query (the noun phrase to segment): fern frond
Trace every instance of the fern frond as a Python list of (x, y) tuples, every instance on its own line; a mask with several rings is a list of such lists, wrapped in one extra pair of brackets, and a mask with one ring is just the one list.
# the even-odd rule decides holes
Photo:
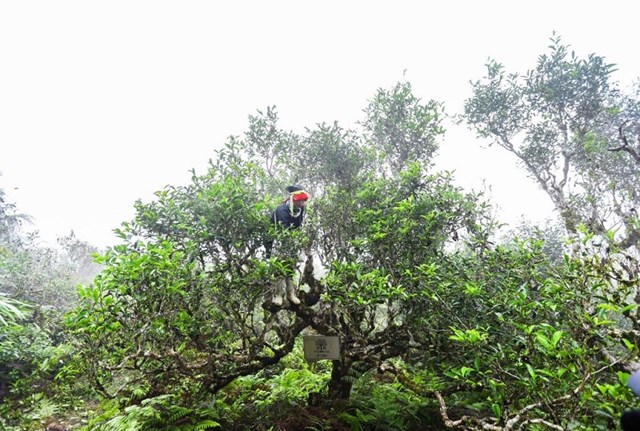
[(188, 408), (178, 406), (174, 406), (170, 408), (172, 410), (166, 420), (167, 423), (171, 424), (175, 424), (179, 421), (193, 412), (193, 410)]
[(202, 431), (221, 427), (221, 424), (215, 421), (211, 420), (204, 420), (196, 425), (193, 429), (193, 431)]

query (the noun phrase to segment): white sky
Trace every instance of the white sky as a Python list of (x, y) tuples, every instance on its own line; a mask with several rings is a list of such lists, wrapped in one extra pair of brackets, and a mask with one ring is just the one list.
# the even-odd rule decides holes
[[(52, 1), (0, 1), (0, 186), (21, 211), (31, 215), (43, 238), (50, 241), (73, 230), (78, 237), (101, 247), (115, 242), (112, 230), (133, 217), (133, 203), (138, 197), (146, 201), (167, 184), (187, 184), (191, 167), (201, 174), (214, 151), (231, 135), (241, 135), (247, 128), (247, 115), (276, 104), (283, 127), (299, 132), (323, 121), (353, 126), (377, 88), (389, 88), (405, 76), (419, 98), (443, 101), (449, 113), (459, 112), (470, 93), (469, 81), (483, 77), (485, 61), (491, 56), (504, 64), (508, 71), (525, 73), (545, 51), (554, 30), (581, 55), (594, 52), (619, 66), (615, 78), (625, 84), (640, 76), (637, 18), (640, 6), (630, 1), (425, 1), (199, 1)], [(440, 151), (439, 167), (455, 171), (459, 183), (468, 189), (482, 187), (483, 179), (492, 187), (494, 202), (502, 208), (505, 221), (514, 222), (522, 215), (537, 221), (550, 215), (550, 203), (507, 154), (496, 148), (485, 149), (463, 126), (450, 126)]]

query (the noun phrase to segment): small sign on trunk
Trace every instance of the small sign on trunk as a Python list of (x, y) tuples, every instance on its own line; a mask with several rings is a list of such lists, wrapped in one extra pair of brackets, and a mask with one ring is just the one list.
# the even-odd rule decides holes
[(338, 336), (306, 335), (308, 336), (303, 336), (303, 347), (305, 360), (311, 362), (321, 360), (335, 360), (340, 359), (340, 342)]

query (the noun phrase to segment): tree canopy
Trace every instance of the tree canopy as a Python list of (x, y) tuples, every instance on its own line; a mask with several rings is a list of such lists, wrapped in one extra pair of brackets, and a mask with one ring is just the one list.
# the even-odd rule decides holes
[[(625, 366), (637, 349), (635, 329), (635, 272), (620, 270), (621, 261), (606, 254), (586, 254), (587, 240), (574, 246), (586, 253), (567, 254), (560, 261), (544, 253), (544, 241), (534, 236), (495, 244), (496, 223), (482, 195), (462, 191), (449, 174), (434, 171), (432, 160), (444, 131), (440, 123), (441, 104), (418, 99), (406, 81), (388, 90), (379, 90), (366, 109), (361, 131), (346, 130), (337, 124), (319, 124), (302, 135), (279, 129), (275, 107), (249, 117), (249, 129), (243, 137), (231, 137), (204, 174), (193, 173), (191, 184), (159, 190), (153, 202), (136, 204), (136, 217), (118, 230), (122, 241), (99, 258), (106, 267), (93, 284), (82, 289), (83, 304), (67, 317), (94, 387), (107, 397), (135, 401), (165, 396), (224, 397), (237, 379), (274, 370), (293, 353), (300, 334), (336, 335), (341, 339), (341, 359), (333, 361), (323, 397), (328, 400), (349, 400), (357, 375), (392, 374), (403, 387), (433, 404), (444, 426), (472, 429), (515, 429), (535, 423), (562, 429), (593, 420), (593, 411), (600, 410), (599, 425), (610, 426), (624, 396)], [(588, 215), (605, 210), (592, 192), (610, 193), (607, 204), (616, 202), (618, 189), (599, 189), (596, 183), (588, 146), (604, 140), (606, 121), (612, 122), (617, 93), (608, 81), (611, 68), (595, 55), (579, 61), (557, 40), (521, 86), (515, 75), (505, 78), (501, 65), (490, 64), (488, 81), (476, 84), (465, 114), (478, 131), (516, 154), (558, 207), (569, 229), (589, 236), (589, 229), (578, 230), (578, 221), (587, 222), (583, 202), (591, 202)], [(267, 297), (271, 285), (290, 270), (282, 258), (266, 256), (264, 244), (273, 239), (298, 243), (302, 260), (298, 268), (302, 305), (273, 306)], [(313, 196), (303, 231), (276, 231), (268, 214), (278, 203), (285, 184), (303, 183)], [(608, 143), (597, 154), (624, 157), (624, 151), (608, 151)]]
[[(117, 229), (119, 242), (96, 257), (103, 270), (90, 283), (79, 285), (77, 302), (65, 315), (67, 356), (55, 367), (49, 365), (56, 354), (37, 359), (62, 382), (75, 383), (102, 402), (85, 430), (194, 429), (449, 429), (486, 430), (547, 429), (613, 429), (623, 410), (633, 404), (633, 394), (624, 386), (637, 361), (640, 330), (637, 305), (639, 267), (637, 203), (639, 86), (625, 94), (611, 76), (615, 68), (598, 55), (579, 58), (555, 36), (546, 54), (541, 55), (535, 68), (523, 75), (507, 74), (500, 62), (489, 61), (486, 77), (473, 81), (462, 119), (481, 136), (509, 151), (554, 203), (565, 230), (546, 233), (535, 226), (503, 238), (486, 196), (460, 189), (451, 173), (437, 171), (433, 160), (444, 138), (442, 103), (418, 98), (407, 81), (375, 92), (355, 129), (321, 122), (301, 133), (281, 129), (275, 106), (250, 114), (246, 133), (230, 137), (201, 174), (194, 171), (187, 185), (162, 188), (150, 202), (135, 202), (135, 216)], [(21, 219), (0, 193), (3, 277), (0, 310), (0, 365), (9, 364), (16, 338), (24, 315), (15, 300), (44, 305), (68, 300), (48, 284), (35, 282), (34, 255), (15, 228)], [(311, 195), (302, 229), (288, 230), (275, 227), (270, 213), (281, 203), (286, 185), (301, 184)], [(341, 344), (340, 359), (310, 364), (302, 361), (301, 338), (305, 335), (337, 336)], [(60, 242), (68, 250), (62, 266), (67, 276), (86, 267), (90, 247), (71, 236)], [(272, 285), (285, 276), (295, 280), (301, 304), (272, 302)], [(285, 255), (267, 252), (273, 242), (292, 249)], [(0, 373), (0, 383), (17, 380)], [(291, 254), (298, 254), (298, 265), (291, 266)], [(45, 294), (32, 287), (46, 285)]]

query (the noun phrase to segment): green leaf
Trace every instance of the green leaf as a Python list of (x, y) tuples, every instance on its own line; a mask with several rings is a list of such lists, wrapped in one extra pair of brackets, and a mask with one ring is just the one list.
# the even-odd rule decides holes
[(495, 418), (500, 419), (502, 415), (502, 411), (500, 406), (498, 404), (494, 403), (491, 405), (491, 409), (493, 414)]
[(460, 373), (462, 377), (466, 377), (471, 373), (475, 370), (474, 369), (469, 367), (464, 366), (460, 368)]
[(534, 369), (530, 364), (527, 363), (525, 364), (528, 372), (532, 380), (535, 382), (538, 376)]
[(535, 339), (539, 346), (541, 346), (544, 351), (548, 351), (554, 348), (552, 344), (546, 336), (541, 332), (537, 332), (535, 336)]
[(635, 345), (627, 339), (626, 338), (622, 338), (622, 342), (624, 343), (626, 348), (631, 351), (632, 350), (635, 348)]
[(551, 342), (554, 348), (556, 348), (564, 333), (564, 332), (559, 330), (554, 332)]

